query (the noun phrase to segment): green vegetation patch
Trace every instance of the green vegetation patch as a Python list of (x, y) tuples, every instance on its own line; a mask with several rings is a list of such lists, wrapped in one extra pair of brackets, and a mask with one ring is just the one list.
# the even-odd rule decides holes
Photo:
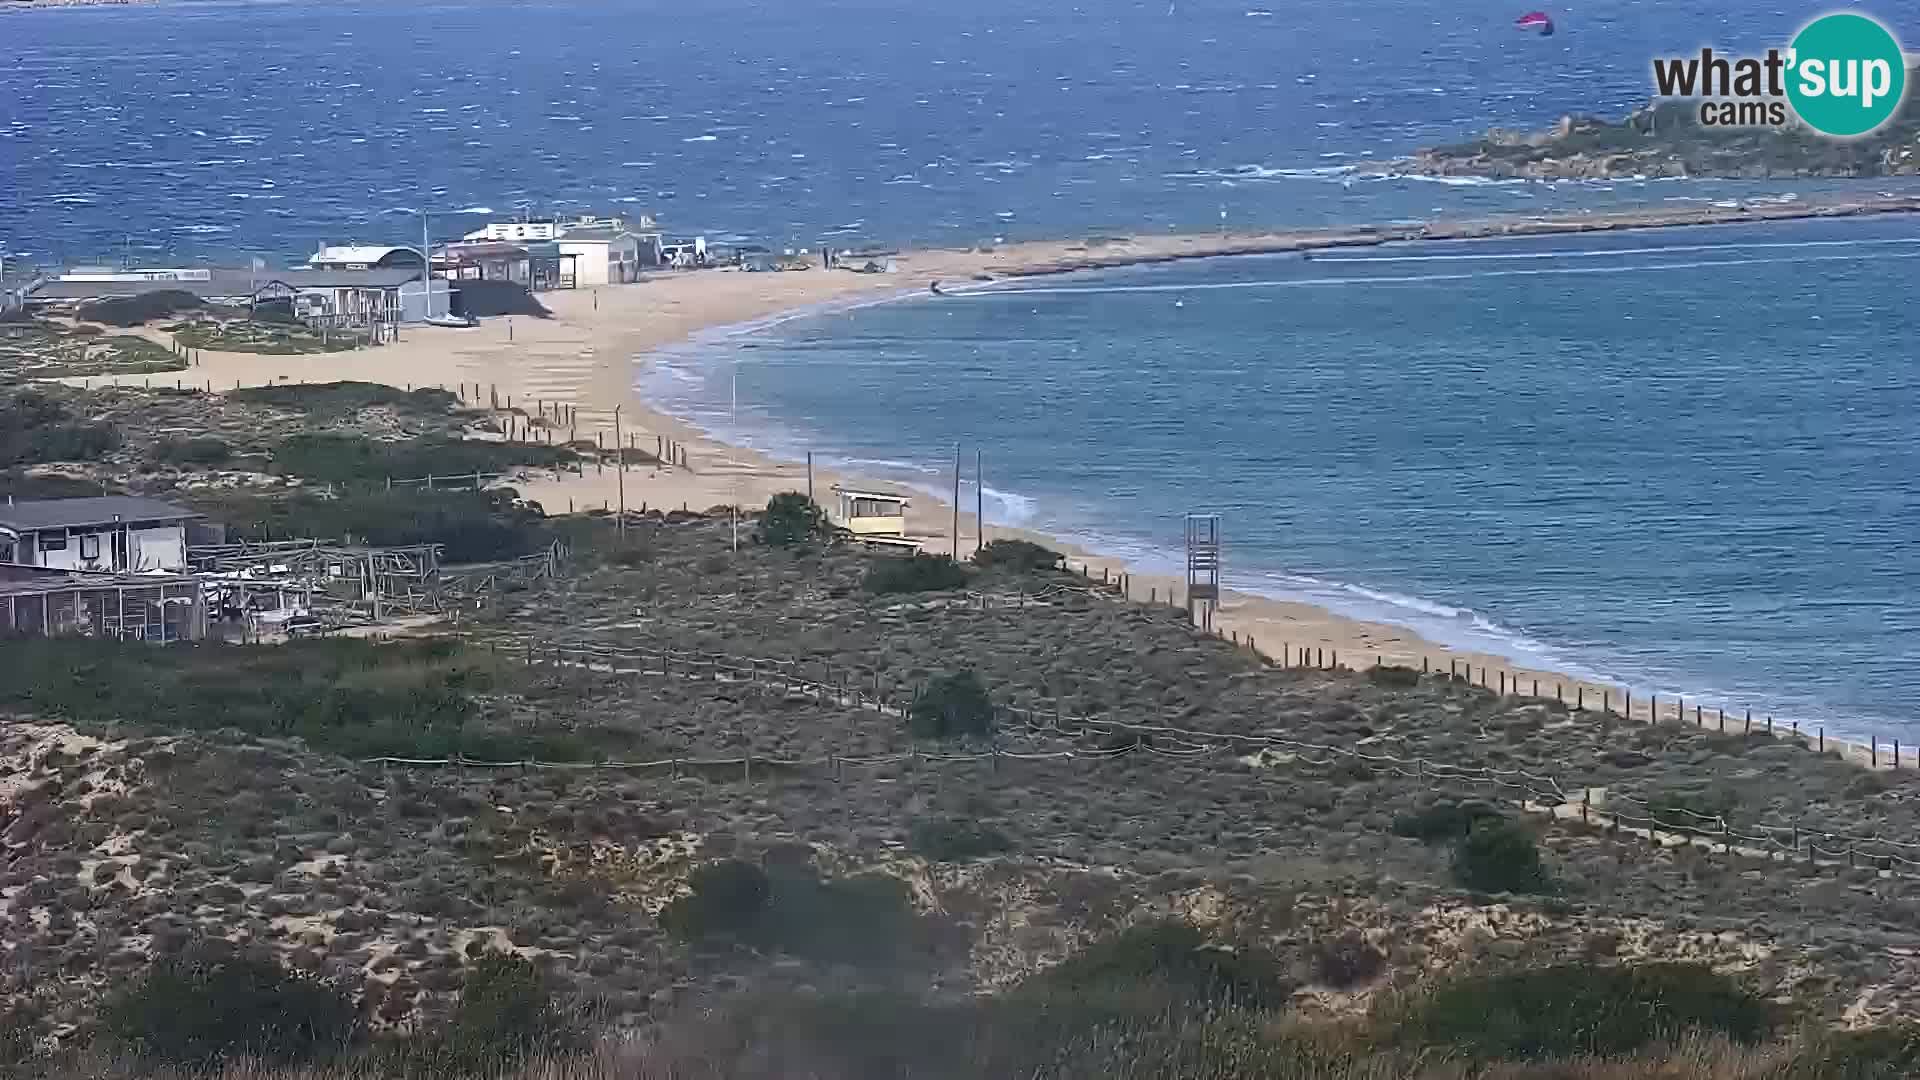
[(54, 462), (95, 461), (120, 445), (120, 435), (113, 425), (80, 420), (63, 404), (34, 390), (24, 390), (0, 401), (0, 468)]
[(1390, 1002), (1375, 1012), (1386, 1038), (1401, 1045), (1456, 1048), (1485, 1061), (1559, 1056), (1623, 1054), (1697, 1032), (1720, 1035), (1741, 1043), (1755, 1043), (1770, 1034), (1777, 1019), (1768, 1003), (1703, 965), (1650, 964), (1631, 967), (1558, 966), (1468, 977), (1445, 983), (1423, 996), (1404, 1003)]
[(1178, 999), (1197, 1005), (1260, 1009), (1284, 1007), (1295, 987), (1280, 959), (1267, 950), (1245, 943), (1216, 943), (1194, 925), (1176, 920), (1141, 924), (1093, 944), (1024, 983), (1019, 991), (1090, 994), (1146, 984), (1171, 990)]
[(239, 319), (235, 320), (196, 320), (171, 328), (177, 343), (188, 348), (273, 355), (294, 355), (346, 351), (359, 347), (363, 339), (356, 335), (319, 333), (302, 324)]
[(889, 874), (871, 873), (828, 879), (806, 866), (784, 866), (768, 871), (741, 860), (727, 860), (697, 869), (689, 878), (690, 893), (673, 901), (661, 914), (662, 925), (680, 939), (695, 941), (723, 938), (764, 951), (785, 953), (821, 964), (842, 963), (867, 967), (898, 966), (931, 954), (941, 943), (935, 927), (915, 912), (905, 883)]
[(355, 381), (338, 381), (312, 384), (287, 384), (238, 389), (225, 394), (227, 400), (289, 409), (324, 416), (337, 416), (372, 407), (387, 407), (406, 412), (437, 415), (446, 413), (460, 405), (458, 397), (452, 392), (431, 388), (405, 390), (381, 384)]
[(943, 818), (915, 822), (910, 829), (909, 847), (917, 854), (935, 862), (965, 862), (1008, 851), (1013, 847), (1012, 842), (999, 828), (987, 823), (957, 819)]
[(989, 734), (992, 730), (995, 708), (986, 687), (970, 669), (934, 677), (915, 696), (908, 710), (908, 728), (918, 738), (940, 739)]
[(892, 594), (950, 590), (964, 586), (970, 578), (965, 567), (943, 556), (915, 554), (906, 558), (880, 557), (873, 562), (865, 578), (865, 589), (876, 594)]
[(285, 439), (273, 449), (272, 471), (349, 488), (380, 488), (390, 480), (416, 480), (433, 477), (449, 480), (464, 476), (496, 474), (520, 467), (551, 468), (576, 461), (577, 455), (566, 448), (527, 443), (499, 443), (432, 438), (389, 441), (342, 434), (306, 433)]
[(234, 950), (224, 942), (213, 942), (156, 964), (143, 978), (114, 992), (101, 1011), (104, 1029), (149, 1062), (199, 1068), (242, 1057), (282, 1062), (302, 1061), (344, 1050), (360, 1031), (360, 1016), (351, 996), (328, 982), (283, 968), (270, 954)]
[(490, 656), (450, 640), (422, 639), (383, 644), (359, 639), (319, 639), (264, 646), (205, 643), (166, 646), (79, 639), (13, 641), (0, 651), (0, 707), (102, 727), (122, 724), (167, 731), (236, 729), (256, 736), (303, 738), (316, 747), (355, 757), (387, 755), (441, 757), (458, 752), (480, 760), (571, 760), (585, 756), (574, 739), (480, 730), (484, 710), (478, 696), (500, 685), (504, 675)]
[(230, 540), (263, 540), (312, 539), (386, 547), (440, 543), (444, 563), (498, 562), (539, 551), (551, 541), (547, 520), (534, 505), (521, 503), (510, 489), (426, 491), (409, 490), (352, 492), (336, 497), (307, 493), (276, 497), (249, 495), (206, 495), (194, 499), (196, 508), (227, 525)]
[(790, 492), (773, 495), (756, 526), (754, 535), (757, 542), (769, 546), (788, 546), (802, 543), (829, 534), (832, 530), (825, 514), (819, 506), (802, 494)]
[(972, 558), (974, 564), (984, 569), (1004, 569), (1025, 573), (1058, 569), (1063, 557), (1057, 552), (1038, 544), (1018, 539), (1000, 539), (988, 543), (975, 552)]

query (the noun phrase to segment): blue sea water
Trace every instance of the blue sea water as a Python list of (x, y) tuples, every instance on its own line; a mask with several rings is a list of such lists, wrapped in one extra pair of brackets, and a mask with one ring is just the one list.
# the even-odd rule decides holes
[[(809, 446), (909, 482), (928, 479), (955, 440), (986, 446), (997, 515), (1097, 540), (1149, 563), (1167, 558), (1182, 511), (1212, 508), (1228, 517), (1232, 582), (1410, 624), (1433, 637), (1787, 716), (1911, 734), (1920, 673), (1915, 525), (1914, 221), (1886, 220), (1347, 252), (1311, 262), (1249, 259), (1121, 271), (822, 316), (682, 354), (653, 388), (716, 427), (723, 372), (737, 362), (751, 441), (794, 452)], [(1544, 39), (1512, 32), (1523, 4), (1385, 0), (1361, 6), (1285, 0), (984, 0), (939, 4), (883, 0), (425, 0), (417, 3), (159, 0), (135, 6), (0, 12), (0, 253), (50, 261), (125, 257), (162, 265), (251, 254), (292, 261), (321, 241), (410, 242), (426, 208), (439, 236), (513, 210), (651, 210), (672, 231), (790, 246), (975, 243), (983, 240), (1385, 221), (1443, 216), (1920, 189), (1905, 181), (1484, 183), (1377, 177), (1352, 165), (1501, 126), (1537, 127), (1566, 112), (1616, 115), (1647, 99), (1652, 55), (1779, 45), (1824, 5), (1596, 0), (1549, 4), (1561, 33)], [(1920, 2), (1872, 4), (1908, 42), (1920, 41)]]
[[(943, 492), (954, 444), (985, 451), (989, 517), (1072, 537), (1150, 568), (1176, 567), (1186, 511), (1224, 514), (1229, 585), (1413, 627), (1433, 638), (1661, 693), (1859, 732), (1912, 733), (1920, 673), (1920, 375), (1911, 346), (1920, 329), (1920, 219), (1906, 217), (1355, 249), (1313, 257), (1257, 256), (1020, 281), (958, 296), (920, 297), (787, 321), (773, 329), (667, 354), (649, 390), (703, 424), (788, 456), (813, 448), (867, 473)], [(744, 404), (739, 431), (729, 431), (729, 377)]]
[[(1175, 229), (1265, 226), (1363, 221), (1831, 189), (1834, 183), (1473, 184), (1350, 178), (1341, 167), (1502, 126), (1539, 127), (1568, 112), (1616, 115), (1647, 100), (1654, 54), (1776, 46), (1825, 7), (1808, 2), (1581, 0), (1549, 5), (1561, 31), (1548, 39), (1514, 32), (1511, 20), (1542, 1), (1377, 0), (1364, 5), (1286, 0), (967, 0), (948, 4), (887, 0), (327, 0), (158, 0), (137, 5), (0, 13), (0, 251), (68, 259), (132, 256), (148, 264), (255, 252), (276, 261), (304, 256), (320, 240), (411, 241), (421, 207), (442, 216), (436, 236), (514, 208), (654, 210), (671, 230), (760, 239), (777, 245), (943, 243)], [(1920, 42), (1920, 1), (1896, 0), (1870, 8)]]

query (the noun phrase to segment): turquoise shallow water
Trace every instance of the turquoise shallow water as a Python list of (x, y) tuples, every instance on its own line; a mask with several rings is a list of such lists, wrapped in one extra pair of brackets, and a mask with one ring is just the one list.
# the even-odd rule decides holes
[[(1431, 637), (1652, 690), (1858, 732), (1915, 733), (1911, 702), (1920, 697), (1920, 454), (1920, 374), (1911, 349), (1920, 316), (1920, 220), (1893, 218), (1385, 248), (1323, 255), (1238, 258), (1029, 281), (959, 297), (915, 299), (811, 316), (671, 354), (647, 389), (707, 426), (780, 454), (815, 450), (852, 467), (938, 492), (955, 442), (987, 452), (990, 517), (1053, 531), (1159, 568), (1174, 565), (1185, 511), (1225, 515), (1231, 585), (1412, 626)], [(727, 379), (738, 371), (740, 427), (728, 430)]]

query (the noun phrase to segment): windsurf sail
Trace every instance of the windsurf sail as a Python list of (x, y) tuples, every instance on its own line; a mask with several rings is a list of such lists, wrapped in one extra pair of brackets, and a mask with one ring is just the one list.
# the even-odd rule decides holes
[(1543, 11), (1533, 11), (1520, 16), (1515, 22), (1516, 29), (1545, 36), (1554, 34), (1554, 24), (1550, 17)]

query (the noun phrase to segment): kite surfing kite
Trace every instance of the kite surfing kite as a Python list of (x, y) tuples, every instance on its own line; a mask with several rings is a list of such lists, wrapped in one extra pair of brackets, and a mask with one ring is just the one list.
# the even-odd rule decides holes
[(1550, 17), (1543, 11), (1531, 11), (1519, 17), (1515, 22), (1516, 29), (1542, 36), (1551, 36), (1555, 30), (1554, 24)]

